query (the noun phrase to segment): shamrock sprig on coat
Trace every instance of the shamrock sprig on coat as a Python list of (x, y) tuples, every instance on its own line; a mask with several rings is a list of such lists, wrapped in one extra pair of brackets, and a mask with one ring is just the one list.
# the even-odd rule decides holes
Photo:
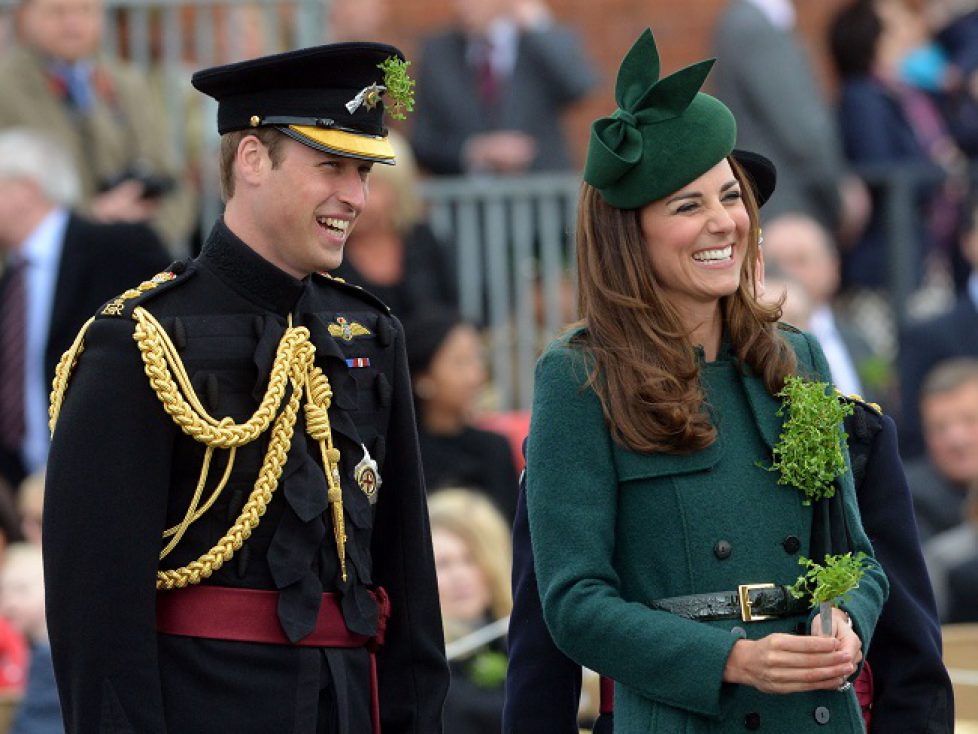
[(796, 376), (789, 376), (778, 396), (785, 402), (777, 414), (782, 416), (787, 408), (788, 414), (778, 441), (773, 450), (773, 461), (770, 470), (780, 472), (778, 484), (796, 487), (802, 492), (804, 506), (835, 494), (834, 480), (846, 471), (846, 461), (843, 449), (846, 435), (840, 432), (839, 427), (845, 416), (853, 412), (852, 405), (839, 401), (827, 383), (807, 380)]

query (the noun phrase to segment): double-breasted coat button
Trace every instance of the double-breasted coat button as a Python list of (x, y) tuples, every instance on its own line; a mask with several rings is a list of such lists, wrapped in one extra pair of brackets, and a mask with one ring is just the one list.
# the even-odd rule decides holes
[(793, 535), (789, 535), (782, 541), (782, 545), (786, 553), (794, 555), (799, 552), (801, 545), (799, 538)]
[(816, 722), (820, 725), (824, 725), (828, 723), (831, 717), (829, 709), (824, 706), (817, 706), (815, 709), (813, 714)]
[(718, 559), (723, 560), (727, 559), (731, 555), (732, 549), (731, 544), (727, 541), (721, 539), (716, 542), (713, 548), (713, 552)]
[(761, 723), (761, 718), (759, 714), (755, 712), (750, 712), (745, 715), (744, 720), (744, 725), (747, 730), (759, 730)]
[(744, 628), (739, 626), (734, 626), (736, 627), (731, 628), (730, 633), (734, 636), (740, 639), (745, 639), (747, 636), (746, 630)]

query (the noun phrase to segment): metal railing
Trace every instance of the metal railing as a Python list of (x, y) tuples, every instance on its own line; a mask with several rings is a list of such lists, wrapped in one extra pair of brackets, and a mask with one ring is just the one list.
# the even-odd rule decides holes
[(537, 175), (533, 176), (436, 179), (424, 181), (422, 193), (430, 205), (430, 222), (443, 241), (450, 243), (457, 258), (461, 315), (486, 328), (490, 342), (489, 356), (497, 410), (527, 409), (531, 401), (534, 363), (541, 347), (574, 317), (573, 306), (575, 298), (573, 226), (580, 183), (575, 175)]

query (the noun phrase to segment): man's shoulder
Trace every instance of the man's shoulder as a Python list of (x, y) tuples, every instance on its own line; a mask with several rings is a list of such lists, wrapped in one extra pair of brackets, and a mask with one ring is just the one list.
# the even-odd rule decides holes
[(366, 306), (387, 316), (391, 316), (391, 309), (379, 298), (369, 291), (358, 285), (349, 282), (342, 278), (336, 277), (328, 273), (315, 273), (311, 276), (320, 290), (340, 300), (342, 305), (359, 306)]
[(431, 53), (442, 53), (450, 49), (464, 48), (465, 42), (464, 34), (458, 28), (450, 27), (445, 27), (430, 34), (422, 40), (422, 56)]
[(755, 35), (759, 34), (770, 34), (776, 31), (762, 11), (752, 3), (745, 0), (732, 0), (721, 14), (716, 25), (715, 33), (718, 40), (724, 37), (738, 37), (745, 34)]
[(196, 268), (192, 261), (177, 261), (168, 268), (117, 295), (101, 307), (96, 314), (96, 320), (107, 319), (129, 319), (137, 307), (142, 307), (183, 286), (193, 278)]
[(74, 212), (70, 212), (66, 233), (66, 243), (74, 240), (83, 244), (88, 253), (101, 257), (116, 254), (122, 257), (135, 251), (140, 252), (146, 249), (157, 251), (164, 251), (164, 245), (153, 229), (145, 223), (133, 222), (99, 222)]
[(930, 499), (937, 501), (959, 494), (949, 482), (942, 477), (931, 461), (926, 455), (908, 462), (905, 466), (905, 472), (911, 492), (915, 500)]
[(5, 78), (21, 73), (27, 68), (41, 69), (39, 57), (24, 46), (16, 46), (3, 53), (0, 57), (0, 77)]

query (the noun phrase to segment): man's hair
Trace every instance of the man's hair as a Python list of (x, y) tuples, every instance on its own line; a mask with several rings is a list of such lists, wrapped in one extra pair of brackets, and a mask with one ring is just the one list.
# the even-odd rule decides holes
[(79, 202), (81, 194), (81, 186), (74, 162), (69, 154), (56, 140), (26, 128), (8, 128), (0, 132), (0, 180), (25, 179), (34, 182), (51, 202), (57, 205), (71, 207)]
[(973, 382), (978, 383), (978, 359), (970, 357), (961, 357), (945, 360), (938, 363), (927, 375), (922, 385), (920, 395), (921, 400), (934, 395), (951, 392)]
[(220, 178), (222, 199), (225, 203), (234, 195), (235, 189), (234, 163), (240, 142), (247, 136), (254, 136), (264, 145), (268, 152), (273, 168), (277, 168), (282, 159), (282, 152), (281, 147), (286, 136), (276, 129), (268, 127), (259, 128), (229, 132), (221, 136), (220, 147)]

